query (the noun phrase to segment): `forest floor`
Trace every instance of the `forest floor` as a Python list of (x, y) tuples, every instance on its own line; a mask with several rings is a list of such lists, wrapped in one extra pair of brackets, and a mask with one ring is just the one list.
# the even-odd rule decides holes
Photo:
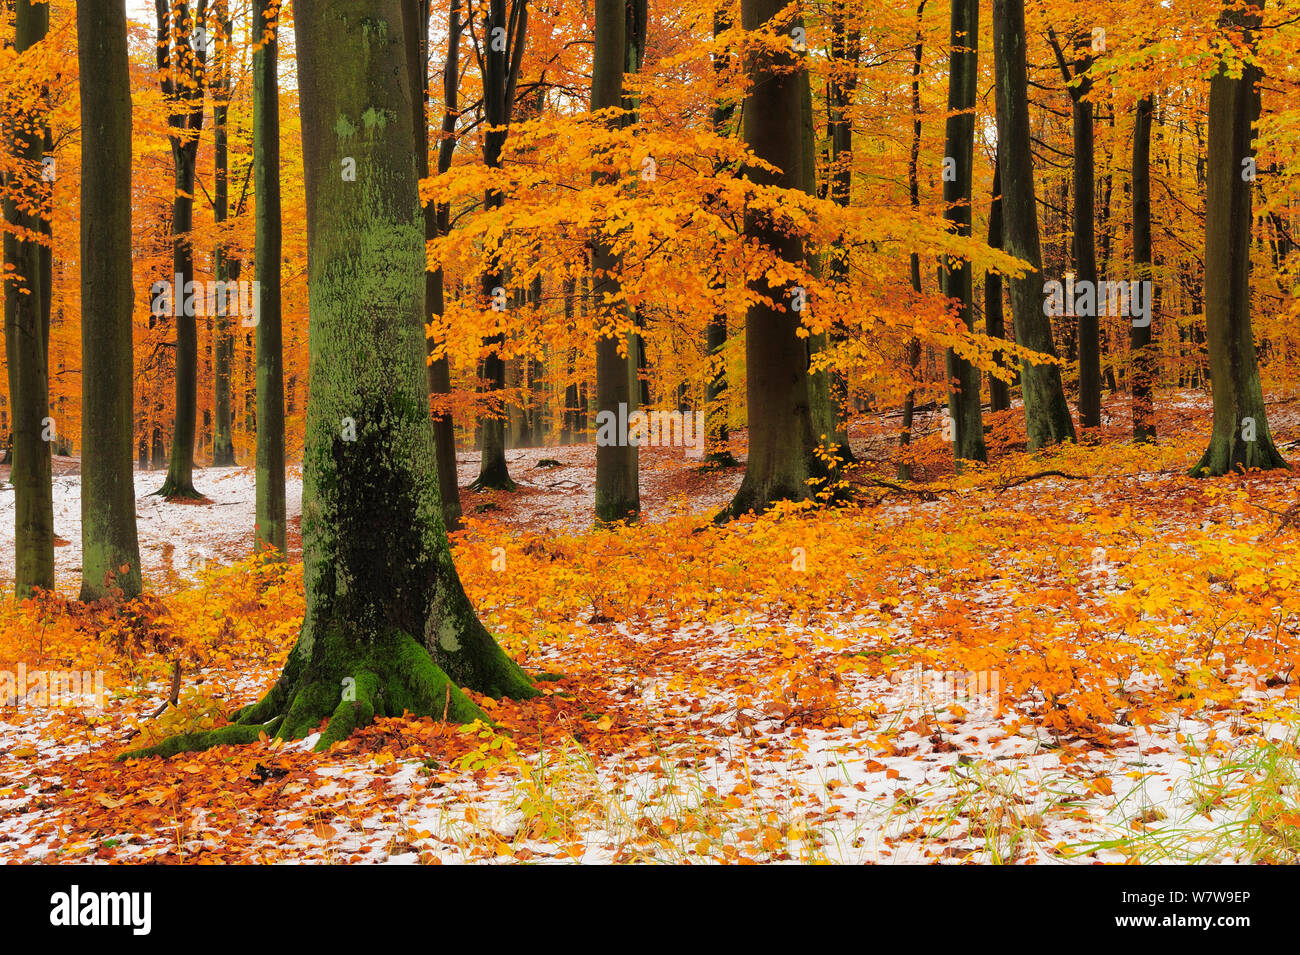
[[(115, 754), (171, 733), (219, 725), (228, 711), (259, 696), (277, 676), (302, 620), (300, 542), (295, 533), (287, 566), (250, 559), (254, 483), (250, 469), (201, 469), (194, 478), (207, 501), (175, 505), (150, 496), (162, 473), (137, 474), (141, 544), (150, 595), (128, 606), (76, 604), (80, 536), (77, 462), (62, 458), (56, 483), (59, 595), (0, 607), (0, 862), (489, 861), (1300, 862), (1300, 688), (1300, 486), (1294, 471), (1199, 480), (1188, 477), (1210, 429), (1207, 396), (1184, 391), (1160, 396), (1157, 447), (1131, 446), (1123, 397), (1108, 401), (1106, 424), (1084, 444), (1026, 456), (1019, 412), (990, 417), (990, 465), (955, 476), (934, 415), (922, 416), (914, 446), (916, 483), (896, 484), (896, 417), (863, 416), (853, 430), (855, 503), (835, 509), (786, 508), (719, 527), (709, 521), (739, 483), (742, 469), (702, 470), (678, 448), (643, 453), (642, 525), (593, 531), (594, 447), (583, 445), (509, 452), (517, 492), (462, 496), (467, 527), (453, 536), (457, 567), (483, 619), (528, 672), (552, 674), (529, 702), (480, 700), (497, 725), (451, 726), (432, 719), (384, 718), (323, 755), (309, 752), (313, 737), (118, 764)], [(103, 710), (3, 698), (3, 677), (33, 671), (103, 671)], [(1300, 400), (1273, 396), (1269, 424), (1291, 457), (1300, 443)], [(12, 489), (0, 489), (0, 584), (12, 581)], [(150, 719), (170, 692), (174, 660), (182, 663), (179, 704)], [(302, 482), (291, 472), (290, 521), (297, 530)], [(478, 455), (464, 453), (460, 484), (474, 478)]]

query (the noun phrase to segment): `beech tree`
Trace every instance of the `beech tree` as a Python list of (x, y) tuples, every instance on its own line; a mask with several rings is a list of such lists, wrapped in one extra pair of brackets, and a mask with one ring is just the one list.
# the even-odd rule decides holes
[(257, 407), (256, 477), (256, 538), (259, 546), (285, 552), (287, 528), (285, 477), (284, 389), (283, 374), (281, 286), (281, 224), (278, 55), (279, 0), (253, 0), (252, 13), (253, 27), (263, 31), (253, 53), (253, 186), (256, 199), (255, 278), (261, 296), (256, 331)]
[[(39, 102), (9, 119), (9, 147), (19, 173), (4, 197), (4, 261), (7, 267), (4, 284), (5, 340), (13, 440), (10, 478), (15, 493), (15, 591), (20, 598), (54, 587), (54, 531), (52, 485), (52, 425), (49, 413), (48, 338), (49, 330), (49, 270), (43, 260), (49, 253), (34, 236), (50, 231), (41, 212), (47, 187), (42, 181), (42, 163), (47, 119), (43, 103)], [(46, 38), (49, 26), (48, 4), (14, 0), (15, 50), (20, 56)], [(19, 192), (25, 200), (20, 206), (14, 195)]]
[[(970, 237), (972, 227), (972, 185), (979, 28), (978, 0), (952, 0), (950, 23), (949, 113), (946, 124), (945, 165), (951, 162), (952, 176), (944, 175), (945, 218), (959, 236)], [(949, 386), (948, 406), (953, 428), (953, 452), (956, 461), (985, 461), (986, 455), (981, 408), (980, 372), (976, 367), (948, 348), (945, 362)], [(973, 278), (970, 260), (947, 257), (940, 273), (942, 289), (947, 297), (956, 301), (958, 316), (969, 331), (974, 331)]]
[[(619, 278), (623, 261), (613, 248), (614, 236), (606, 234), (602, 226), (592, 236), (592, 291), (597, 312), (596, 379), (598, 425), (596, 456), (595, 515), (602, 522), (635, 519), (639, 512), (638, 448), (628, 440), (627, 420), (637, 405), (636, 337), (626, 331), (633, 323), (631, 312), (623, 300)], [(595, 0), (595, 39), (591, 102), (592, 111), (624, 107), (623, 72), (628, 60), (628, 0)], [(617, 171), (593, 173), (593, 181), (617, 183)], [(613, 128), (622, 125), (621, 116), (616, 114), (608, 121)]]
[[(1016, 344), (1055, 359), (1056, 355), (1050, 322), (1042, 308), (1042, 261), (1032, 161), (1026, 62), (1024, 0), (993, 0), (993, 30), (998, 137), (1006, 252), (1028, 263), (1033, 271), (1009, 281)], [(1060, 370), (1057, 364), (1023, 361), (1021, 377), (1029, 450), (1076, 438), (1062, 384)]]
[[(797, 334), (801, 315), (793, 309), (793, 282), (772, 281), (766, 272), (747, 280), (754, 297), (746, 312), (747, 402), (750, 446), (743, 481), (731, 503), (718, 517), (764, 510), (776, 501), (810, 499), (814, 493), (808, 479), (825, 475), (825, 467), (815, 458), (816, 441), (812, 421), (806, 344)], [(777, 173), (755, 167), (746, 173), (754, 183), (795, 191), (803, 187), (802, 88), (804, 66), (791, 43), (751, 53), (748, 68), (751, 82), (743, 105), (745, 142), (757, 158), (777, 168)], [(803, 243), (777, 211), (751, 207), (745, 211), (745, 239), (788, 263), (803, 264)], [(791, 23), (776, 20), (785, 5), (779, 0), (741, 0), (742, 28), (788, 35)]]
[(173, 253), (173, 274), (165, 280), (171, 284), (172, 319), (175, 323), (174, 383), (175, 387), (174, 425), (166, 479), (157, 494), (170, 498), (200, 498), (193, 483), (197, 404), (197, 344), (196, 303), (189, 294), (195, 277), (192, 238), (196, 161), (204, 114), (204, 74), (206, 50), (199, 31), (206, 18), (207, 0), (201, 0), (192, 11), (189, 3), (155, 0), (157, 31), (156, 61), (161, 91), (171, 107), (168, 118), (174, 180), (171, 226)]
[(96, 600), (115, 591), (132, 598), (142, 591), (132, 464), (133, 422), (133, 373), (131, 233), (131, 146), (132, 122), (125, 0), (83, 0), (77, 7), (78, 59), (81, 76), (95, 78), (81, 88), (81, 338), (83, 354), (92, 358), (82, 363), (82, 438), (81, 461), (82, 569), (81, 600)]
[(1227, 2), (1219, 19), (1219, 29), (1235, 40), (1234, 48), (1244, 52), (1241, 62), (1222, 62), (1210, 80), (1207, 157), (1207, 195), (1205, 225), (1205, 308), (1213, 403), (1213, 425), (1209, 448), (1191, 472), (1195, 475), (1221, 475), (1238, 469), (1287, 467), (1274, 443), (1268, 427), (1251, 320), (1250, 274), (1254, 146), (1251, 127), (1259, 116), (1261, 71), (1253, 59), (1254, 37), (1261, 24), (1263, 1), (1254, 3)]
[[(425, 243), (414, 156), (411, 99), (419, 89), (404, 60), (405, 31), (417, 26), (403, 21), (401, 0), (298, 0), (294, 9), (306, 184), (311, 365), (304, 466), (303, 519), (306, 607), (302, 631), (278, 681), (261, 700), (239, 712), (232, 724), (214, 731), (181, 735), (122, 757), (171, 754), (224, 743), (251, 742), (264, 732), (285, 739), (302, 738), (329, 718), (315, 749), (321, 751), (379, 715), (435, 715), (463, 723), (486, 716), (460, 689), (461, 685), (492, 696), (529, 697), (538, 692), (478, 620), (457, 576), (442, 518), (429, 409), (423, 326)], [(355, 159), (356, 181), (345, 181), (339, 172), (344, 158)]]
[[(1132, 162), (1132, 239), (1135, 280), (1154, 282), (1152, 266), (1150, 147), (1154, 98), (1149, 95), (1139, 99), (1136, 107)], [(1132, 365), (1132, 383), (1131, 387), (1133, 439), (1138, 442), (1149, 442), (1155, 439), (1155, 425), (1152, 398), (1155, 358), (1151, 345), (1156, 296), (1153, 287), (1152, 306), (1147, 321), (1130, 323), (1130, 338)]]

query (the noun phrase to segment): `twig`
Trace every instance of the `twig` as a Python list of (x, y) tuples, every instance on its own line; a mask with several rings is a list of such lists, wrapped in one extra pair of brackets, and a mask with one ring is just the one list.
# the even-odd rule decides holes
[(172, 677), (172, 681), (169, 698), (165, 701), (148, 718), (153, 719), (159, 716), (170, 706), (176, 706), (178, 702), (181, 679), (181, 664), (178, 658), (174, 663)]

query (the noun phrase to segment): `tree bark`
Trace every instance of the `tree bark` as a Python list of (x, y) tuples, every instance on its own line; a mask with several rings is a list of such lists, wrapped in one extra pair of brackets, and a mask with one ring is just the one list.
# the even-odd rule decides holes
[(79, 75), (97, 78), (81, 88), (82, 150), (81, 219), (82, 381), (82, 580), (80, 596), (83, 601), (96, 600), (116, 592), (129, 599), (141, 593), (141, 582), (132, 463), (133, 423), (133, 292), (131, 258), (131, 135), (132, 125), (125, 0), (83, 0), (77, 7)]
[[(595, 506), (596, 520), (603, 522), (633, 520), (639, 515), (639, 449), (631, 442), (626, 423), (637, 404), (635, 337), (626, 331), (633, 323), (631, 312), (623, 298), (619, 278), (623, 259), (613, 251), (613, 237), (599, 228), (592, 234), (592, 292), (597, 314), (598, 337), (596, 343), (597, 436)], [(595, 0), (595, 43), (591, 100), (591, 111), (624, 106), (622, 79), (628, 49), (626, 0)], [(594, 183), (617, 182), (617, 172), (593, 173)], [(622, 124), (617, 117), (609, 122), (615, 128)]]
[[(1269, 432), (1252, 331), (1250, 269), (1253, 182), (1246, 176), (1245, 161), (1253, 159), (1252, 125), (1260, 115), (1261, 68), (1250, 59), (1241, 66), (1239, 76), (1232, 76), (1224, 63), (1210, 80), (1205, 257), (1205, 314), (1214, 410), (1211, 441), (1203, 457), (1192, 470), (1193, 475), (1218, 475), (1252, 468), (1267, 469), (1287, 467)], [(1219, 21), (1220, 31), (1238, 39), (1237, 48), (1252, 52), (1264, 5), (1262, 1), (1241, 10), (1227, 3)]]
[[(215, 11), (221, 35), (221, 42), (217, 49), (216, 80), (213, 89), (214, 180), (213, 203), (214, 224), (218, 227), (227, 220), (229, 211), (228, 115), (231, 92), (231, 52), (233, 25), (225, 2), (218, 2)], [(213, 354), (213, 466), (234, 466), (231, 376), (233, 353), (233, 335), (227, 308), (214, 317)], [(214, 279), (223, 283), (237, 278), (239, 264), (229, 261), (224, 243), (219, 240), (214, 251)]]
[[(764, 510), (778, 500), (810, 500), (815, 493), (808, 480), (825, 476), (825, 467), (816, 459), (805, 343), (798, 335), (799, 314), (792, 310), (794, 283), (774, 283), (764, 274), (749, 279), (750, 290), (759, 298), (748, 306), (746, 317), (746, 346), (749, 449), (744, 479), (731, 504), (719, 517)], [(751, 168), (747, 176), (757, 184), (795, 191), (803, 184), (801, 132), (801, 88), (804, 65), (788, 45), (753, 54), (748, 66), (751, 82), (743, 108), (746, 143), (758, 158), (776, 167), (779, 173)], [(803, 243), (777, 215), (752, 207), (745, 212), (745, 243), (772, 251), (780, 260), (797, 266), (803, 263)], [(791, 24), (775, 21), (784, 4), (779, 0), (741, 0), (742, 25), (747, 32), (761, 30), (787, 34)]]
[[(1135, 278), (1139, 281), (1151, 281), (1153, 286), (1150, 181), (1150, 149), (1153, 107), (1153, 97), (1149, 94), (1138, 101), (1136, 110), (1132, 162), (1133, 251)], [(1130, 342), (1132, 357), (1132, 376), (1131, 393), (1134, 442), (1154, 442), (1156, 435), (1152, 394), (1155, 356), (1152, 347), (1152, 323), (1156, 317), (1153, 306), (1144, 324), (1132, 323), (1130, 327)], [(1149, 300), (1154, 304), (1154, 293)]]
[(201, 498), (193, 484), (197, 408), (197, 325), (190, 291), (194, 278), (192, 238), (196, 156), (204, 117), (204, 67), (206, 51), (191, 44), (205, 18), (206, 0), (201, 0), (192, 13), (189, 4), (155, 0), (158, 32), (157, 60), (163, 96), (169, 103), (169, 134), (174, 170), (174, 192), (172, 214), (173, 267), (173, 314), (176, 327), (174, 428), (166, 478), (157, 494), (167, 498)]
[[(1033, 271), (1010, 281), (1010, 296), (1017, 344), (1051, 358), (1056, 358), (1050, 322), (1042, 307), (1042, 261), (1030, 143), (1024, 13), (1024, 0), (993, 0), (993, 28), (999, 157), (1002, 183), (1006, 252), (1028, 263)], [(1076, 438), (1064, 393), (1058, 364), (1023, 362), (1021, 376), (1029, 451)]]
[[(223, 743), (253, 741), (262, 731), (287, 739), (302, 738), (329, 719), (315, 747), (321, 751), (379, 715), (430, 715), (464, 723), (486, 716), (458, 687), (524, 699), (538, 692), (477, 619), (459, 581), (442, 521), (424, 359), (424, 228), (418, 193), (410, 100), (418, 91), (403, 63), (404, 28), (400, 0), (297, 0), (295, 11), (306, 181), (311, 383), (306, 428), (303, 523), (306, 612), (300, 636), (277, 683), (259, 702), (241, 711), (232, 725), (208, 733), (184, 735), (124, 757), (171, 753)], [(356, 159), (357, 181), (342, 181), (339, 162), (347, 155)]]
[[(6, 356), (13, 435), (11, 479), (15, 496), (15, 592), (20, 599), (54, 587), (54, 534), (52, 488), (52, 436), (49, 400), (47, 306), (43, 303), (49, 292), (39, 241), (23, 240), (6, 229), (3, 240), (4, 260), (13, 268), (4, 283)], [(41, 175), (46, 115), (40, 108), (12, 120), (10, 149), (25, 193), (40, 208), (45, 204)], [(15, 0), (15, 51), (21, 55), (43, 40), (49, 31), (49, 5)], [(6, 223), (32, 234), (47, 234), (42, 215), (20, 208), (13, 196), (17, 186), (12, 181), (3, 205)]]
[[(944, 178), (945, 218), (951, 230), (964, 237), (970, 237), (972, 228), (972, 189), (975, 110), (977, 93), (979, 20), (978, 0), (953, 0), (951, 5), (949, 91), (945, 144), (945, 162), (953, 161), (954, 176)], [(953, 426), (953, 452), (957, 470), (961, 470), (963, 461), (985, 462), (987, 458), (982, 421), (979, 370), (949, 347), (944, 358), (949, 387), (948, 407)], [(956, 261), (946, 257), (941, 270), (941, 287), (945, 296), (956, 301), (958, 316), (968, 331), (974, 332), (973, 277), (969, 258)]]
[(281, 294), (281, 223), (278, 61), (279, 0), (253, 0), (253, 22), (265, 31), (253, 54), (253, 135), (254, 155), (253, 184), (256, 201), (255, 232), (255, 277), (260, 293), (260, 311), (256, 327), (257, 419), (256, 464), (256, 541), (259, 549), (273, 549), (283, 554), (286, 548), (287, 523), (285, 489), (285, 437)]
[[(1003, 285), (1001, 273), (990, 271), (985, 274), (984, 295), (986, 334), (994, 338), (1006, 338), (1003, 300)], [(1003, 245), (1003, 218), (1000, 171), (996, 157), (988, 224), (988, 245), (992, 248), (1002, 249)], [(989, 379), (990, 408), (993, 413), (1010, 409), (1010, 389), (1008, 383), (990, 372)], [(997, 356), (1001, 365), (1001, 352)]]

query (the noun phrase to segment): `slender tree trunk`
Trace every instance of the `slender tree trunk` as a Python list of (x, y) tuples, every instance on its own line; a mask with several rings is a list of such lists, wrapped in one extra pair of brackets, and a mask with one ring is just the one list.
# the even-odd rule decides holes
[(96, 600), (117, 591), (129, 599), (141, 593), (141, 583), (132, 464), (133, 420), (133, 295), (131, 257), (131, 105), (125, 0), (83, 0), (77, 8), (79, 74), (97, 79), (81, 89), (82, 143), (81, 234), (82, 366), (82, 601)]
[[(1135, 278), (1141, 282), (1153, 282), (1152, 255), (1150, 180), (1150, 150), (1153, 104), (1153, 96), (1147, 95), (1137, 102), (1132, 161), (1133, 251)], [(1132, 356), (1132, 399), (1133, 437), (1135, 442), (1154, 442), (1156, 435), (1152, 394), (1154, 363), (1151, 323), (1156, 315), (1153, 306), (1144, 319), (1135, 319), (1130, 326), (1130, 341)], [(1154, 293), (1149, 300), (1154, 306)]]
[[(985, 274), (984, 295), (986, 334), (994, 338), (1006, 338), (1003, 302), (1003, 286), (1001, 273), (990, 271)], [(1001, 249), (1003, 245), (1003, 218), (1000, 173), (996, 156), (988, 223), (988, 245), (993, 248)], [(1010, 389), (1007, 382), (990, 372), (989, 379), (990, 408), (993, 413), (1010, 409)], [(1001, 352), (996, 356), (1001, 365)]]
[[(1010, 281), (1011, 304), (1017, 344), (1050, 357), (1056, 357), (1050, 322), (1042, 308), (1042, 262), (1030, 143), (1023, 0), (993, 0), (993, 28), (999, 143), (999, 163), (1002, 181), (1006, 252), (1028, 263), (1033, 271)], [(1024, 362), (1021, 375), (1029, 450), (1076, 438), (1057, 365)]]
[[(241, 711), (231, 727), (173, 738), (145, 752), (162, 755), (224, 743), (253, 741), (263, 732), (290, 739), (304, 737), (328, 717), (330, 721), (315, 747), (321, 751), (379, 715), (428, 715), (465, 723), (486, 716), (457, 686), (496, 696), (529, 697), (538, 692), (479, 622), (457, 576), (441, 516), (424, 357), (424, 228), (412, 152), (412, 80), (403, 62), (404, 28), (400, 0), (297, 0), (295, 10), (306, 183), (311, 383), (306, 426), (303, 523), (306, 609), (302, 632), (277, 683), (259, 702)], [(357, 181), (342, 181), (341, 157), (356, 158)], [(382, 124), (364, 121), (376, 114), (388, 117)]]
[[(920, 89), (920, 78), (924, 48), (921, 27), (926, 0), (921, 0), (916, 11), (916, 30), (911, 69), (911, 102), (912, 132), (908, 168), (909, 202), (913, 210), (920, 208), (919, 163), (922, 129)], [(903, 403), (901, 429), (899, 440), (900, 452), (909, 446), (915, 417), (915, 387), (908, 390)], [(914, 337), (907, 343), (906, 356), (909, 372), (914, 382), (918, 375), (921, 349), (919, 339)], [(914, 293), (919, 297), (923, 292), (919, 254), (914, 251), (909, 256), (909, 273)], [(911, 463), (904, 458), (899, 461), (898, 474), (899, 480), (911, 480), (913, 476)]]
[[(596, 341), (597, 433), (595, 506), (597, 521), (607, 522), (634, 519), (639, 515), (638, 451), (625, 424), (637, 405), (637, 392), (634, 388), (636, 360), (635, 339), (628, 331), (634, 320), (623, 298), (619, 278), (623, 259), (612, 250), (613, 237), (598, 227), (592, 237), (592, 288), (600, 332)], [(628, 51), (626, 0), (595, 0), (595, 46), (590, 109), (594, 111), (624, 105), (622, 77)], [(593, 173), (594, 182), (617, 182), (617, 172)], [(616, 118), (610, 124), (616, 128), (622, 121)]]
[[(506, 0), (488, 0), (483, 36), (491, 38), (483, 52), (484, 117), (487, 127), (483, 135), (484, 164), (490, 169), (500, 168), (502, 152), (513, 108), (514, 96), (526, 34), (527, 15), (526, 0), (515, 0), (508, 18)], [(503, 332), (484, 338), (483, 345), (488, 351), (484, 361), (484, 377), (489, 406), (483, 420), (480, 474), (470, 486), (471, 490), (513, 490), (516, 486), (509, 474), (505, 454), (506, 412), (501, 398), (506, 382), (504, 350), (506, 338)], [(506, 280), (494, 249), (488, 253), (490, 262), (482, 277), (482, 292), (485, 303), (495, 303), (504, 292)], [(489, 212), (504, 205), (504, 194), (488, 189), (484, 199), (484, 211)]]
[[(1242, 162), (1255, 156), (1251, 125), (1259, 118), (1261, 69), (1252, 60), (1239, 67), (1240, 75), (1233, 76), (1225, 63), (1210, 80), (1205, 258), (1205, 308), (1214, 413), (1211, 442), (1192, 475), (1220, 475), (1241, 469), (1287, 467), (1274, 443), (1268, 426), (1252, 331), (1250, 270), (1253, 186)], [(1242, 10), (1227, 3), (1219, 21), (1220, 31), (1236, 40), (1238, 49), (1254, 50), (1254, 33), (1260, 28), (1263, 0)]]
[[(944, 180), (945, 219), (959, 236), (970, 237), (972, 227), (972, 189), (975, 110), (977, 93), (979, 20), (978, 0), (953, 0), (951, 7), (948, 117), (946, 125), (945, 161), (953, 161), (955, 175)], [(948, 407), (953, 426), (953, 450), (956, 466), (960, 471), (963, 461), (986, 461), (986, 454), (981, 409), (980, 375), (979, 370), (949, 347), (944, 358), (949, 385)], [(956, 261), (949, 258), (942, 264), (941, 285), (944, 295), (957, 302), (958, 316), (969, 331), (974, 331), (972, 267), (968, 259)]]
[[(47, 275), (39, 242), (22, 240), (6, 229), (3, 240), (5, 262), (12, 267), (4, 283), (6, 356), (13, 431), (11, 480), (15, 497), (15, 588), (18, 598), (30, 597), (36, 589), (53, 589), (55, 584), (53, 542), (52, 447), (56, 424), (50, 416), (48, 382)], [(44, 133), (19, 135), (13, 123), (10, 128), (13, 139), (8, 145), (26, 194), (39, 207), (46, 203), (41, 179)], [(15, 49), (19, 56), (41, 42), (48, 34), (49, 6), (25, 0), (15, 0)], [(16, 190), (12, 182), (3, 206), (6, 223), (31, 233), (49, 234), (41, 215), (19, 207), (12, 197)], [(47, 121), (42, 112), (23, 116), (26, 129), (43, 130)]]
[[(749, 450), (744, 479), (734, 499), (720, 517), (764, 510), (776, 501), (811, 499), (815, 493), (808, 480), (825, 476), (825, 467), (816, 459), (806, 349), (798, 335), (799, 315), (791, 309), (794, 287), (790, 281), (773, 283), (766, 274), (749, 279), (750, 290), (760, 299), (750, 304), (746, 316), (746, 344)], [(753, 54), (748, 65), (751, 81), (743, 109), (746, 143), (756, 156), (781, 171), (750, 170), (749, 177), (758, 184), (795, 191), (803, 184), (801, 132), (801, 89), (804, 64), (788, 46)], [(772, 252), (778, 259), (797, 267), (803, 263), (803, 243), (771, 215), (751, 206), (745, 214), (745, 242)], [(775, 19), (784, 6), (780, 0), (741, 0), (743, 29), (787, 34), (789, 25)]]
[[(444, 174), (451, 168), (458, 114), (459, 50), (463, 25), (460, 0), (451, 0), (447, 30), (447, 50), (443, 68), (443, 114), (437, 146), (437, 173)], [(428, 74), (429, 58), (428, 34), (430, 7), (428, 0), (405, 0), (406, 23), (419, 23), (419, 29), (408, 34), (408, 56), (414, 56), (422, 95), (416, 106), (416, 150), (417, 172), (421, 179), (428, 176), (428, 105), (431, 99)], [(459, 529), (462, 514), (457, 473), (454, 419), (449, 409), (440, 408), (432, 415), (442, 511), (447, 530)], [(436, 402), (451, 394), (450, 363), (445, 354), (432, 356), (445, 341), (445, 336), (427, 337), (426, 346), (430, 356), (427, 368), (428, 387)], [(444, 275), (442, 268), (425, 272), (425, 315), (442, 317), (445, 309)], [(426, 205), (424, 213), (426, 241), (445, 236), (450, 230), (450, 208), (446, 203)]]
[[(214, 222), (218, 228), (227, 220), (229, 209), (228, 118), (231, 89), (232, 22), (223, 1), (216, 6), (217, 18), (221, 32), (221, 42), (217, 49), (216, 76), (213, 93), (214, 184), (213, 197)], [(222, 308), (214, 318), (213, 367), (213, 465), (218, 467), (235, 465), (233, 444), (231, 376), (233, 352), (233, 336), (228, 309)], [(232, 269), (224, 242), (219, 240), (214, 251), (214, 279), (223, 283), (236, 278), (239, 270), (237, 262)]]
[[(706, 328), (706, 351), (709, 360), (705, 391), (706, 405), (708, 461), (719, 466), (734, 466), (737, 462), (729, 448), (730, 432), (728, 424), (728, 384), (725, 354), (728, 335), (728, 315), (725, 307), (715, 307)], [(720, 137), (729, 135), (735, 111), (733, 103), (715, 100), (711, 116), (713, 132)], [(713, 32), (715, 41), (731, 28), (732, 22), (727, 11), (720, 8), (714, 13)], [(714, 76), (720, 80), (728, 69), (731, 54), (719, 52), (713, 59)], [(719, 265), (713, 270), (710, 287), (716, 292), (726, 292), (726, 280), (722, 269)], [(725, 171), (725, 164), (717, 163), (714, 170), (716, 176)]]
[(255, 236), (255, 277), (260, 293), (260, 309), (256, 329), (257, 409), (256, 478), (256, 540), (259, 548), (272, 548), (282, 554), (286, 551), (285, 438), (281, 303), (281, 219), (278, 78), (278, 26), (279, 0), (253, 0), (253, 23), (264, 24), (265, 34), (253, 54), (253, 132), (254, 154), (253, 182), (256, 201)]
[[(852, 201), (853, 145), (853, 123), (849, 113), (856, 94), (861, 46), (859, 30), (846, 27), (844, 2), (832, 12), (831, 58), (837, 70), (828, 83), (828, 133), (830, 142), (831, 168), (828, 174), (830, 199), (838, 205), (848, 208)], [(830, 402), (836, 419), (837, 455), (841, 462), (854, 461), (848, 433), (848, 404), (849, 382), (847, 369), (833, 367), (830, 371)], [(847, 282), (849, 271), (849, 250), (837, 242), (832, 248), (829, 263), (829, 272), (834, 281), (841, 284)], [(846, 336), (842, 329), (831, 328), (831, 342), (842, 343)]]
[(155, 0), (158, 29), (158, 63), (164, 95), (170, 102), (170, 140), (174, 169), (174, 194), (172, 214), (173, 261), (173, 312), (176, 330), (174, 426), (167, 475), (157, 494), (169, 498), (200, 498), (193, 484), (197, 411), (198, 345), (195, 313), (201, 293), (193, 290), (194, 272), (192, 233), (197, 150), (203, 119), (205, 49), (191, 45), (205, 17), (206, 3), (202, 0), (192, 13), (189, 4)]

